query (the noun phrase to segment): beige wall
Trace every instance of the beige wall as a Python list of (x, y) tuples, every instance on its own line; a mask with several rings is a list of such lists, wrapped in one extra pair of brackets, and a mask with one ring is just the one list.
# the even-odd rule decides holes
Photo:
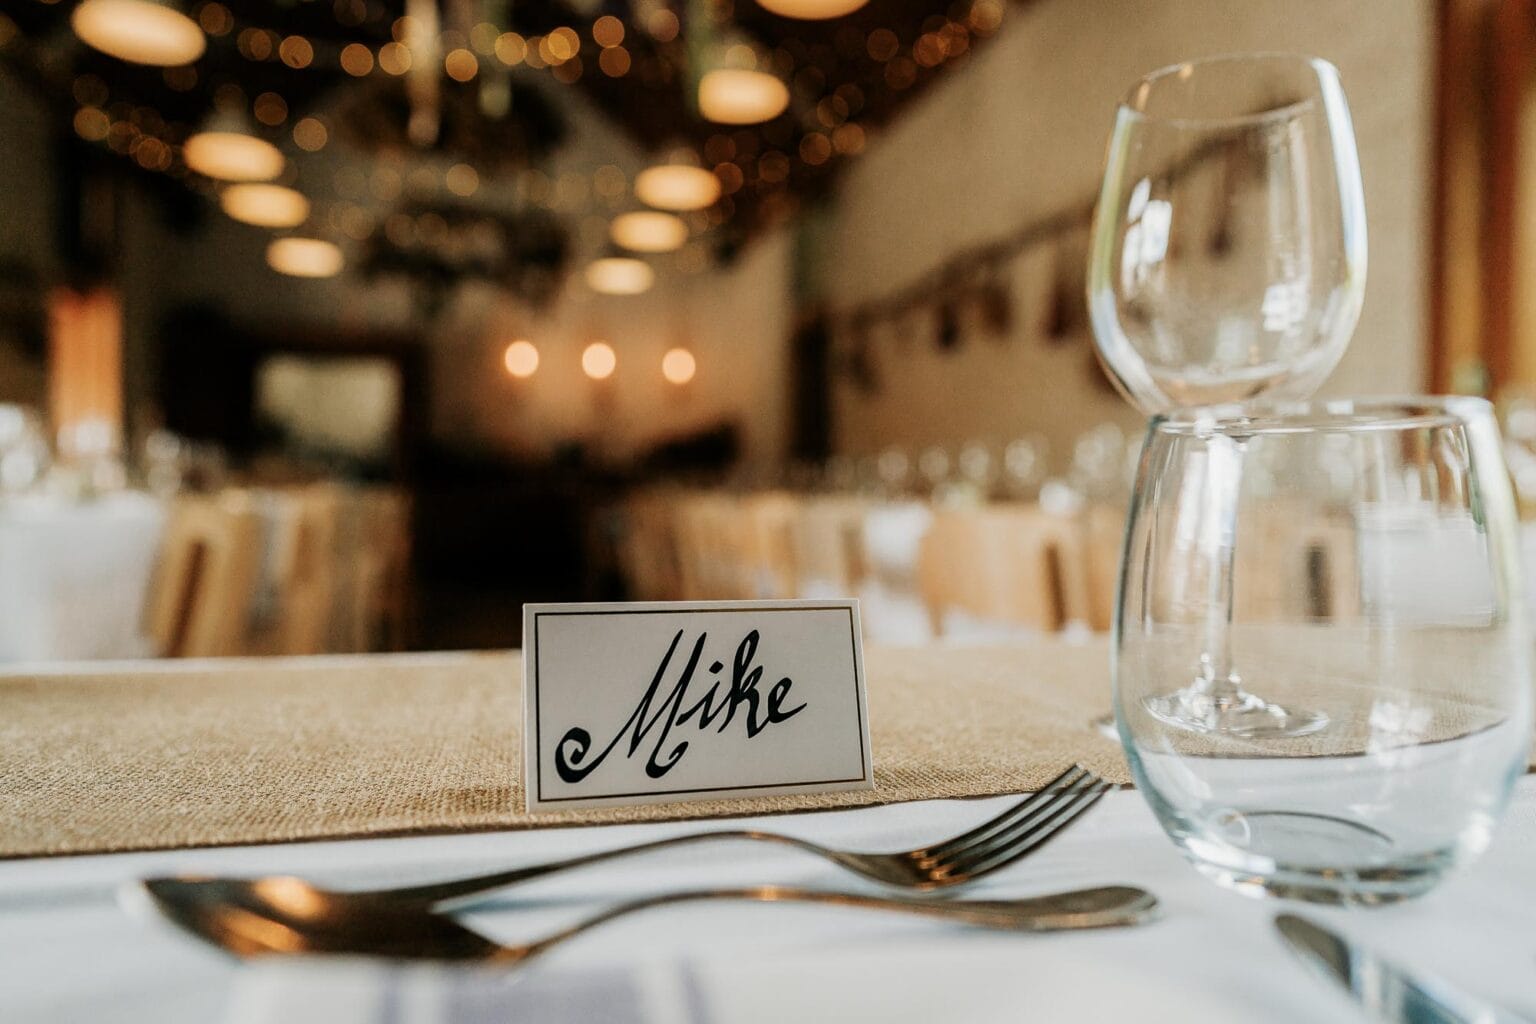
[[(756, 243), (734, 267), (687, 277), (663, 267), (657, 287), (642, 297), (594, 297), (575, 277), (561, 301), (540, 317), (496, 306), (488, 297), (465, 296), (460, 327), (451, 321), (435, 334), (433, 354), (435, 433), (447, 439), (537, 454), (562, 441), (579, 440), (607, 456), (620, 459), (657, 440), (729, 420), (740, 425), (746, 461), (759, 465), (776, 463), (783, 455), (783, 399), (781, 390), (788, 333), (789, 236), (777, 233)], [(533, 378), (516, 381), (503, 370), (501, 360), (506, 343), (520, 336), (531, 340), (540, 348), (540, 368)], [(619, 361), (613, 378), (599, 383), (588, 380), (579, 368), (582, 349), (599, 337), (613, 346)], [(681, 344), (695, 353), (698, 374), (690, 384), (676, 387), (663, 379), (660, 360), (667, 349)]]
[[(934, 267), (955, 250), (1092, 200), (1115, 104), (1129, 84), (1146, 71), (1194, 56), (1241, 50), (1287, 50), (1315, 53), (1338, 64), (1352, 105), (1367, 199), (1371, 261), (1364, 312), (1352, 347), (1327, 387), (1329, 393), (1419, 391), (1424, 380), (1432, 66), (1432, 5), (1426, 0), (1386, 3), (1298, 0), (1233, 3), (1227, 0), (1042, 0), (1009, 7), (1003, 28), (965, 67), (943, 81), (902, 117), (849, 169), (840, 192), (828, 256), (828, 292), (839, 307), (876, 297)], [(1057, 348), (1048, 346), (1039, 332), (1052, 255), (1042, 248), (1026, 254), (1013, 268), (1015, 323), (1006, 343), (972, 336), (952, 353), (939, 353), (925, 332), (904, 347), (885, 337), (874, 348), (881, 393), (867, 397), (845, 380), (838, 385), (837, 440), (842, 451), (865, 452), (891, 444), (958, 443), (967, 439), (1043, 432), (1059, 456), (1081, 430), (1109, 417), (1134, 425), (1140, 418), (1094, 381), (1088, 367), (1090, 342), (1086, 333)]]

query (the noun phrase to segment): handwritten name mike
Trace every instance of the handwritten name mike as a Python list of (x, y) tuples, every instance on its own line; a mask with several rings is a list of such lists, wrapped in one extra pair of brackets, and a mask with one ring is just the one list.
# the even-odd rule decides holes
[[(757, 689), (764, 669), (753, 664), (760, 639), (758, 630), (749, 631), (736, 648), (728, 687), (721, 693), (723, 681), (719, 678), (692, 704), (687, 703), (688, 689), (694, 680), (709, 634), (702, 631), (692, 646), (687, 662), (664, 697), (658, 698), (685, 631), (677, 630), (639, 703), (614, 736), (594, 756), (591, 732), (578, 726), (566, 730), (556, 748), (555, 767), (562, 781), (577, 784), (593, 772), (627, 739), (625, 758), (634, 758), (650, 739), (644, 770), (651, 779), (660, 779), (681, 761), (690, 746), (687, 738), (670, 742), (674, 729), (683, 730), (693, 721), (700, 732), (720, 722), (715, 731), (723, 734), (741, 711), (747, 739), (755, 738), (771, 727), (786, 722), (806, 708), (805, 702), (790, 708), (784, 708), (794, 684), (789, 677), (782, 678), (763, 694)], [(716, 660), (707, 671), (718, 676), (725, 666)]]

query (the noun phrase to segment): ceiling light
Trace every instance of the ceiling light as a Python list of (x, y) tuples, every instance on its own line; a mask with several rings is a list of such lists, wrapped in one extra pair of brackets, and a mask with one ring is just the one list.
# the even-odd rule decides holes
[(699, 108), (704, 117), (717, 123), (738, 125), (757, 124), (775, 118), (787, 108), (789, 101), (788, 89), (779, 79), (765, 72), (738, 68), (719, 68), (705, 73), (699, 81), (698, 98)]
[(224, 112), (211, 118), (205, 128), (187, 139), (183, 151), (183, 158), (190, 169), (208, 177), (228, 181), (246, 182), (271, 180), (283, 172), (286, 161), (277, 147), (254, 134), (249, 125), (236, 115)]
[(647, 291), (654, 283), (654, 273), (648, 264), (638, 259), (625, 257), (608, 257), (595, 260), (587, 266), (585, 273), (586, 282), (596, 292), (615, 295), (633, 295)]
[(296, 237), (286, 237), (274, 240), (267, 248), (266, 256), (269, 266), (277, 272), (292, 276), (314, 278), (330, 277), (338, 273), (344, 267), (344, 259), (340, 248), (331, 242), (316, 238)]
[(759, 5), (771, 12), (785, 17), (806, 20), (822, 20), (844, 16), (863, 7), (869, 0), (758, 0)]
[(709, 170), (684, 164), (667, 164), (650, 168), (641, 172), (635, 180), (635, 191), (638, 198), (649, 205), (663, 209), (688, 211), (709, 207), (719, 198), (721, 187), (719, 179)]
[(307, 198), (296, 190), (279, 185), (246, 183), (230, 185), (220, 195), (220, 206), (227, 215), (236, 220), (261, 227), (276, 228), (291, 228), (303, 223), (309, 216), (310, 204)]
[(688, 236), (688, 226), (679, 218), (669, 213), (646, 211), (626, 213), (615, 217), (610, 226), (610, 235), (614, 243), (626, 249), (639, 252), (658, 253), (674, 251), (684, 244)]
[(75, 33), (84, 43), (101, 52), (127, 62), (158, 66), (178, 66), (188, 64), (202, 56), (206, 48), (206, 38), (196, 22), (166, 0), (84, 0), (71, 14), (70, 22)]

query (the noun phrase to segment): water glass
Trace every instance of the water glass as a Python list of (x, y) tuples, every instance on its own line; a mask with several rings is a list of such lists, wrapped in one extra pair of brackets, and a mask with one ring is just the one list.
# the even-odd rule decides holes
[[(1382, 902), (1418, 894), (1485, 848), (1526, 760), (1532, 717), (1531, 651), (1522, 606), (1516, 514), (1492, 408), (1476, 398), (1341, 401), (1183, 410), (1152, 420), (1144, 445), (1130, 514), (1114, 637), (1114, 676), (1117, 725), (1137, 783), (1169, 836), (1201, 871), (1224, 884), (1249, 891), (1331, 902)], [(1167, 713), (1168, 707), (1201, 698), (1190, 669), (1205, 653), (1213, 621), (1225, 629), (1245, 682), (1278, 704), (1311, 712), (1326, 726), (1307, 735), (1191, 730)], [(1207, 584), (1230, 556), (1234, 591), (1226, 601)], [(1236, 443), (1245, 451), (1240, 467), (1224, 454)], [(1212, 541), (1212, 523), (1231, 533)]]

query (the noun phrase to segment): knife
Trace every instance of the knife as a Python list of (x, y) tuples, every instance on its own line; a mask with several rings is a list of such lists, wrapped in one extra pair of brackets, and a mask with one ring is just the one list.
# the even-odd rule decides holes
[(1475, 997), (1431, 975), (1408, 970), (1390, 962), (1311, 921), (1291, 914), (1277, 915), (1275, 925), (1292, 949), (1309, 967), (1343, 986), (1350, 996), (1372, 1017), (1390, 1024), (1533, 1024), (1529, 1020)]

